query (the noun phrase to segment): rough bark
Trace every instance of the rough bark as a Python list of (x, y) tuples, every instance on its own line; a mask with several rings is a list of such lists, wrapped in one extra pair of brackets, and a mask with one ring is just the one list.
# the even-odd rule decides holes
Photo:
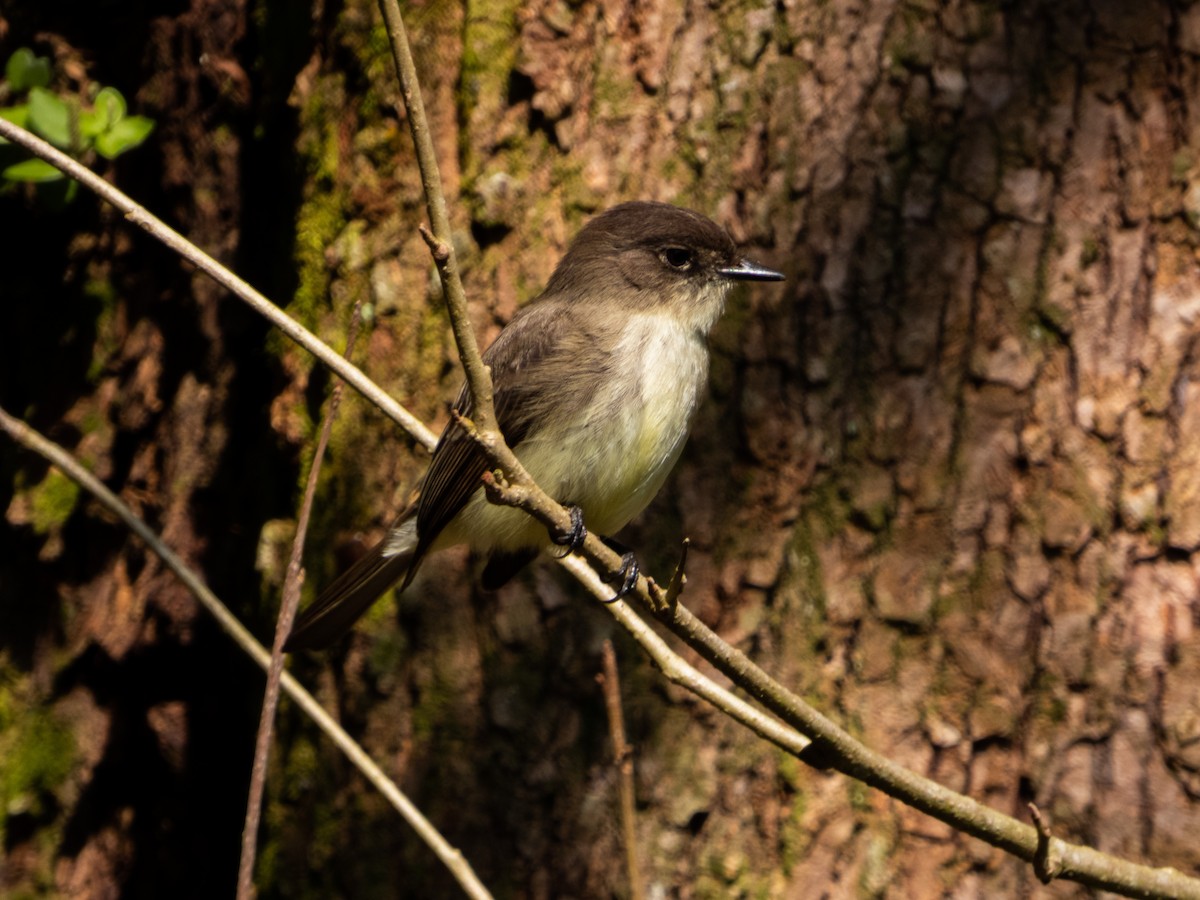
[[(773, 4), (433, 2), (408, 10), (477, 321), (485, 341), (543, 285), (570, 235), (591, 212), (632, 196), (673, 200), (713, 214), (789, 283), (737, 295), (715, 337), (712, 393), (669, 488), (624, 536), (649, 571), (666, 575), (684, 533), (693, 540), (685, 602), (763, 664), (896, 760), (1016, 815), (1034, 799), (1065, 838), (1200, 875), (1200, 602), (1200, 390), (1197, 385), (1200, 11), (1167, 4), (804, 2)], [(420, 415), (440, 422), (460, 379), (419, 236), (420, 193), (378, 17), (369, 0), (311, 11), (198, 1), (188, 10), (136, 23), (50, 21), (32, 5), (10, 15), (6, 48), (52, 33), (59, 52), (136, 97), (161, 123), (154, 143), (116, 169), (117, 179), (336, 343), (354, 298), (371, 300), (377, 320), (358, 362)], [(42, 761), (1, 783), (4, 888), (93, 896), (222, 895), (232, 883), (259, 683), (153, 560), (32, 461), (2, 447), (0, 500), (8, 519), (0, 570), (9, 600), (0, 605), (0, 753)], [(277, 546), (326, 378), (302, 356), (85, 199), (55, 216), (11, 198), (0, 201), (19, 267), (8, 281), (0, 401), (79, 451), (266, 633)], [(333, 654), (295, 662), (502, 896), (623, 895), (622, 854), (602, 700), (592, 681), (611, 624), (548, 565), (492, 596), (473, 592), (463, 556), (446, 553)], [(637, 767), (643, 872), (672, 896), (1079, 896), (1072, 886), (1039, 887), (1030, 869), (853, 783), (788, 760), (663, 684), (616, 636)], [(431, 858), (303, 723), (285, 711), (259, 870), (264, 895), (437, 896), (451, 889)], [(352, 401), (340, 421), (308, 563), (311, 589), (394, 514), (424, 460), (376, 416)]]

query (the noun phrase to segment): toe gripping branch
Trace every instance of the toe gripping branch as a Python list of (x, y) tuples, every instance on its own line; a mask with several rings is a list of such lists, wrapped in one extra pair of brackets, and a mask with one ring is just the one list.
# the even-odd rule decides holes
[(630, 593), (635, 589), (640, 572), (640, 568), (633, 552), (625, 552), (621, 559), (621, 569), (608, 583), (616, 587), (616, 594), (604, 603), (611, 603), (616, 602)]
[(556, 554), (556, 558), (562, 558), (578, 550), (586, 539), (588, 532), (583, 520), (583, 513), (581, 508), (575, 505), (566, 505), (571, 521), (570, 530), (550, 535), (550, 539), (555, 546), (564, 548), (560, 553)]
[[(603, 580), (616, 588), (616, 594), (604, 603), (613, 603), (627, 595), (635, 589), (640, 571), (639, 565), (633, 552), (610, 538), (602, 538), (605, 544), (615, 552), (622, 554), (620, 570), (614, 575)], [(583, 514), (580, 507), (573, 505), (567, 505), (571, 520), (570, 530), (551, 535), (551, 542), (562, 549), (561, 553), (556, 554), (559, 559), (578, 550), (586, 539), (588, 532), (583, 520)]]
[(614, 552), (621, 554), (621, 569), (612, 576), (603, 580), (616, 589), (616, 594), (604, 603), (612, 603), (623, 598), (635, 589), (640, 572), (640, 568), (634, 553), (625, 546), (611, 538), (603, 537), (603, 542)]

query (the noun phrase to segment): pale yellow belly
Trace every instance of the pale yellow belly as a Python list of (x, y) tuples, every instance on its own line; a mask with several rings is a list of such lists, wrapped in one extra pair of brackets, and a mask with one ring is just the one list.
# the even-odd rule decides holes
[[(696, 335), (660, 326), (662, 321), (648, 316), (632, 322), (619, 350), (642, 362), (600, 387), (573, 427), (560, 430), (551, 437), (535, 433), (515, 449), (520, 460), (543, 490), (561, 502), (580, 506), (588, 529), (605, 536), (614, 533), (645, 508), (660, 489), (682, 451), (707, 372), (707, 351)], [(548, 543), (546, 528), (521, 511), (489, 504), (482, 491), (474, 494), (437, 544), (442, 546), (467, 541), (477, 548), (509, 550)]]

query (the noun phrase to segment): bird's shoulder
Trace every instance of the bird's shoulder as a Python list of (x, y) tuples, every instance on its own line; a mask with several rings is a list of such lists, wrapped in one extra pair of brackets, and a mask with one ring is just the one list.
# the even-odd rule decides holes
[(520, 310), (503, 330), (484, 355), (484, 362), (492, 368), (494, 378), (501, 373), (534, 370), (541, 365), (566, 357), (586, 355), (605, 343), (603, 325), (589, 305), (557, 295), (545, 295)]

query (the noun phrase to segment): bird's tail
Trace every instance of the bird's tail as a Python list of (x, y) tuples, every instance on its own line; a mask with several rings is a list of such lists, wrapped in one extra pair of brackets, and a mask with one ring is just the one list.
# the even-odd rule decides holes
[(284, 647), (285, 652), (323, 649), (345, 634), (380, 595), (406, 574), (414, 561), (414, 548), (407, 548), (385, 555), (386, 551), (395, 551), (394, 542), (386, 537), (351, 568), (325, 589), (312, 604), (301, 613), (294, 623)]

